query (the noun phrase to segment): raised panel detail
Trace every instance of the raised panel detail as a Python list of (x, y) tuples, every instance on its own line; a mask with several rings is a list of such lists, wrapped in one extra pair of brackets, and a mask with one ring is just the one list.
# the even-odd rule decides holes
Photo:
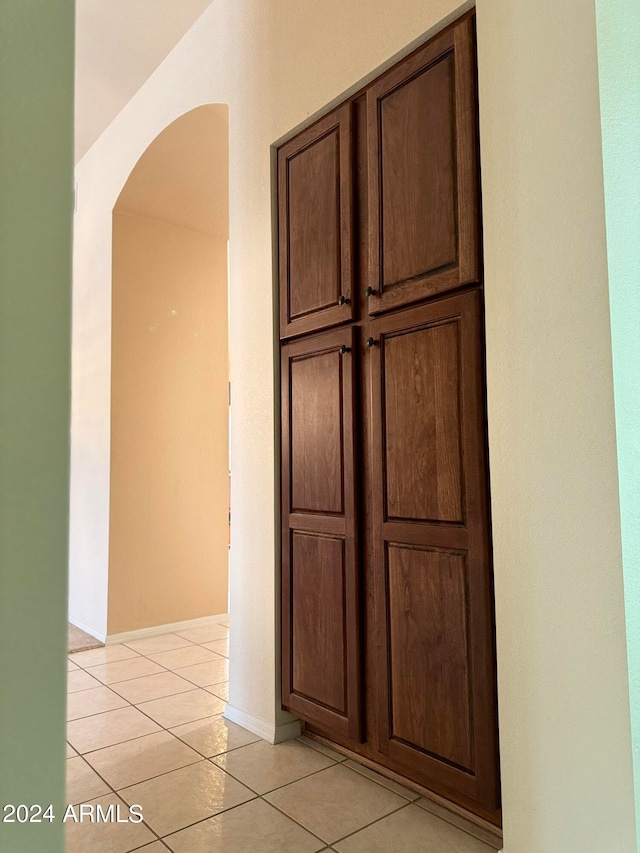
[(468, 602), (466, 578), (466, 561), (463, 554), (398, 546), (388, 544), (388, 614), (390, 633), (390, 664), (391, 738), (403, 741), (431, 755), (466, 769), (472, 769), (472, 748), (468, 634)]
[(368, 205), (368, 313), (374, 316), (480, 280), (481, 264), (475, 43), (473, 19), (468, 18), (454, 28), (444, 31), (374, 82), (367, 91)]
[(294, 533), (292, 545), (292, 629), (293, 692), (340, 713), (346, 714), (345, 616), (345, 580), (344, 543), (343, 539)]
[(385, 96), (379, 103), (379, 117), (381, 185), (382, 284), (384, 289), (424, 275), (456, 261), (457, 253), (456, 208), (455, 200), (454, 69), (453, 53), (448, 53), (436, 63)]
[(459, 522), (463, 521), (463, 484), (461, 442), (460, 380), (460, 340), (458, 319), (407, 331), (384, 339), (384, 416), (386, 447), (386, 510), (388, 518), (430, 521)]
[(278, 206), (280, 309), (280, 336), (284, 338), (316, 331), (353, 319), (353, 250), (354, 174), (352, 120), (352, 104), (345, 103), (278, 148)]
[(341, 258), (339, 193), (339, 140), (338, 127), (296, 155), (288, 161), (289, 259), (289, 290), (290, 320), (336, 303), (340, 294), (340, 276)]
[(318, 512), (339, 514), (343, 512), (343, 485), (344, 481), (342, 440), (343, 396), (342, 355), (336, 349), (292, 360), (290, 378), (291, 410), (291, 511)]

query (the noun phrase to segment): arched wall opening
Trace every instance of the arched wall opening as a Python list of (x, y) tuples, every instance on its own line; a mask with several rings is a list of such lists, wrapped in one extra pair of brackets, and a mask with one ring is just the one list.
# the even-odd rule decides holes
[(219, 103), (197, 107), (174, 121), (152, 141), (133, 169), (113, 209), (110, 503), (107, 635), (112, 636), (228, 612), (229, 436), (228, 278), (227, 265), (228, 219), (228, 107)]

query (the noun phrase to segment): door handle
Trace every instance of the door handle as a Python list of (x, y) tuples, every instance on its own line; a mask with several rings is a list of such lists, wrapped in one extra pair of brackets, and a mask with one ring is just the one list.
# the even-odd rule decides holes
[(379, 341), (375, 339), (372, 337), (368, 337), (365, 342), (367, 347), (371, 348), (378, 345)]

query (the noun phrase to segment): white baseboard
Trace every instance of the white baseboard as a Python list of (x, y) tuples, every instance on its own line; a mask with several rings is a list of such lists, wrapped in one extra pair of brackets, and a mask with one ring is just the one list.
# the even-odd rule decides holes
[(95, 629), (69, 614), (68, 615), (68, 621), (76, 627), (87, 633), (101, 642), (105, 644), (106, 638), (105, 634), (99, 632)]
[(222, 716), (257, 735), (264, 740), (272, 744), (283, 742), (300, 736), (301, 732), (300, 724), (298, 720), (279, 725), (268, 723), (245, 712), (228, 703)]
[(217, 623), (226, 618), (229, 614), (219, 614), (211, 616), (198, 618), (192, 620), (156, 626), (115, 634), (111, 634), (106, 637), (106, 644), (108, 645), (128, 642), (167, 633), (189, 630), (194, 628), (205, 627)]

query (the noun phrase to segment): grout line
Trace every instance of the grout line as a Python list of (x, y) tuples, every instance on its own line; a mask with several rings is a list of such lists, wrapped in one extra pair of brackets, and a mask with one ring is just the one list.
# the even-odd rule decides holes
[(202, 763), (208, 759), (203, 759), (198, 753), (198, 760), (189, 763), (154, 775), (136, 782), (131, 783), (114, 790), (122, 799), (122, 792), (123, 792), (130, 788), (145, 784), (151, 781), (184, 769), (190, 768)]
[[(99, 711), (94, 713), (86, 714), (82, 716), (67, 720), (67, 726), (71, 723), (79, 722), (81, 720), (86, 720), (92, 717), (97, 716), (119, 710), (126, 710), (127, 705), (122, 707), (110, 709), (105, 711)], [(131, 704), (133, 703), (128, 703), (128, 707), (136, 707)]]
[[(219, 768), (237, 781), (256, 793), (256, 795), (262, 798), (276, 791), (323, 772), (323, 771), (331, 769), (332, 766), (337, 766), (339, 764), (326, 756), (324, 757), (333, 762), (332, 765), (321, 768), (277, 787), (264, 792), (261, 794), (251, 788), (246, 782), (242, 782), (239, 778), (233, 775), (230, 771), (225, 768)], [(213, 758), (209, 759), (215, 764), (215, 762)], [(251, 746), (254, 744), (248, 744), (244, 746)], [(215, 756), (216, 759), (220, 756)], [(244, 748), (243, 746), (238, 749)]]
[[(109, 791), (115, 795), (122, 802), (129, 807), (129, 804), (124, 800), (107, 780), (94, 768), (86, 760), (83, 755), (81, 756), (87, 765), (104, 783), (108, 787)], [(155, 836), (156, 840), (162, 841), (158, 833), (143, 819), (141, 823)], [(102, 794), (100, 797), (108, 796), (108, 794)], [(143, 847), (150, 843), (156, 843), (154, 842), (147, 842)], [(134, 848), (138, 850), (143, 848)], [(95, 800), (99, 798), (91, 798)]]
[(185, 826), (175, 830), (161, 837), (163, 843), (167, 844), (167, 840), (172, 836), (198, 825), (206, 822), (221, 815), (226, 814), (247, 804), (254, 801), (260, 797), (255, 796), (243, 802), (222, 810)]
[(409, 807), (412, 803), (406, 802), (392, 811), (389, 812), (348, 834), (332, 841), (331, 844), (337, 844), (349, 838), (391, 816)]
[[(184, 689), (180, 689), (174, 692), (169, 693), (163, 696), (158, 696), (152, 699), (145, 699), (137, 703), (134, 702), (119, 692), (118, 693), (117, 685), (124, 684), (128, 682), (117, 682), (109, 688), (120, 697), (127, 701), (132, 705), (143, 704), (150, 701), (156, 701), (157, 699), (168, 698), (182, 694), (182, 693), (191, 692), (194, 686), (192, 682), (185, 682), (188, 686)], [(143, 676), (143, 678), (150, 677), (154, 677), (153, 675), (151, 676)], [(155, 675), (159, 675), (162, 673), (158, 673)]]
[[(256, 735), (257, 740), (224, 750), (211, 756), (205, 756), (195, 747), (174, 731), (175, 728), (179, 728), (183, 725), (191, 725), (188, 723), (183, 724), (178, 724), (178, 726), (164, 730), (201, 755), (205, 760), (212, 761), (222, 755), (235, 751), (256, 742), (262, 740)], [(215, 715), (210, 715), (210, 717), (202, 718), (203, 720), (218, 717), (222, 717), (222, 713)], [(195, 723), (200, 721), (191, 721)]]
[[(86, 759), (85, 756), (95, 752), (135, 740), (151, 736), (160, 732), (153, 732), (146, 735), (140, 735), (134, 738), (129, 738), (123, 741), (104, 747), (100, 747), (96, 750), (91, 750), (85, 753), (79, 753), (71, 758), (81, 757), (87, 765), (107, 786), (110, 792), (126, 803), (120, 792), (124, 791), (128, 788), (137, 786), (185, 768), (192, 767), (204, 761), (208, 762), (222, 772), (228, 775), (240, 784), (254, 795), (251, 799), (226, 809), (224, 809), (212, 815), (208, 815), (202, 819), (172, 832), (165, 836), (161, 837), (147, 822), (143, 820), (143, 825), (155, 836), (156, 840), (167, 846), (166, 839), (178, 833), (222, 815), (226, 814), (231, 811), (257, 799), (262, 801), (269, 806), (273, 808), (302, 829), (321, 843), (326, 845), (319, 853), (333, 849), (332, 845), (340, 842), (355, 835), (398, 812), (402, 811), (412, 805), (416, 805), (418, 801), (405, 801), (399, 807), (364, 825), (352, 832), (333, 841), (328, 844), (326, 841), (297, 820), (277, 805), (266, 799), (266, 796), (282, 789), (293, 785), (303, 780), (319, 774), (335, 766), (342, 766), (344, 762), (337, 761), (324, 753), (320, 749), (315, 749), (313, 745), (301, 742), (303, 746), (325, 757), (325, 758), (332, 763), (328, 766), (312, 772), (301, 777), (264, 793), (260, 794), (252, 788), (245, 782), (235, 776), (225, 768), (216, 763), (214, 759), (218, 759), (227, 754), (251, 745), (252, 744), (244, 744), (234, 748), (225, 750), (214, 756), (204, 756), (190, 744), (172, 731), (170, 727), (165, 726), (152, 718), (140, 707), (148, 702), (152, 702), (185, 694), (198, 690), (203, 691), (215, 696), (203, 686), (195, 684), (179, 674), (178, 670), (199, 664), (187, 664), (181, 667), (175, 669), (171, 669), (146, 655), (131, 649), (136, 653), (136, 657), (142, 657), (154, 663), (166, 672), (170, 672), (187, 681), (193, 687), (183, 691), (143, 702), (136, 705), (117, 692), (117, 685), (129, 681), (161, 674), (162, 673), (153, 673), (149, 675), (143, 675), (110, 684), (106, 684), (102, 682), (97, 686), (103, 686), (109, 689), (126, 702), (128, 707), (133, 707), (154, 723), (160, 727), (160, 731), (166, 732), (191, 749), (198, 756), (197, 760), (185, 765), (164, 772), (124, 787), (117, 790), (104, 779)], [(485, 844), (490, 852), (491, 848), (471, 833), (439, 816), (434, 814), (427, 809), (423, 809), (437, 819), (449, 824), (456, 830), (470, 836), (475, 840)], [(178, 649), (165, 651), (178, 651), (181, 649), (187, 649), (191, 646), (200, 646), (218, 658), (229, 660), (229, 658), (225, 656), (206, 648), (205, 643), (198, 643), (188, 640), (189, 645), (179, 647)], [(182, 723), (178, 723), (171, 728), (178, 728), (183, 725), (187, 725), (214, 717), (220, 717), (222, 714), (209, 714), (204, 717)], [(379, 782), (363, 774), (359, 774), (363, 778), (367, 779), (386, 791), (402, 798), (402, 795), (396, 793)], [(111, 713), (109, 712), (98, 712), (97, 714), (93, 714), (78, 718), (77, 719), (87, 719), (92, 716), (98, 716), (103, 713)], [(84, 667), (79, 664), (75, 664), (83, 671), (88, 671), (93, 667)], [(229, 682), (222, 681), (205, 687), (214, 687), (218, 684), (225, 684)], [(143, 847), (135, 848), (137, 850), (142, 850), (150, 843), (156, 842), (147, 842)], [(73, 691), (80, 693), (88, 689), (97, 689), (95, 688), (86, 688), (80, 691)], [(345, 768), (357, 774), (359, 772), (351, 768)], [(129, 658), (124, 658), (123, 661), (136, 659), (133, 657)], [(95, 664), (92, 666), (104, 666), (104, 664)], [(163, 652), (155, 652), (152, 654), (163, 654)], [(111, 663), (118, 663), (121, 661), (114, 661)], [(112, 710), (125, 710), (123, 708)], [(123, 643), (126, 648), (131, 648)], [(209, 661), (203, 661), (200, 663), (206, 663)]]
[[(268, 800), (264, 799), (264, 796), (259, 797), (269, 806), (270, 806), (297, 825), (303, 829), (323, 844), (328, 845), (328, 842), (317, 834), (301, 823), (295, 818), (288, 814), (281, 808)], [(266, 793), (272, 793), (271, 791)]]
[[(464, 833), (480, 843), (484, 844), (488, 849), (497, 851), (501, 850), (501, 847), (495, 848), (489, 843), (471, 830), (459, 825), (446, 817), (436, 813), (428, 808), (419, 805), (417, 800), (413, 803), (433, 817), (453, 827), (457, 830)], [(460, 816), (460, 820), (466, 823), (465, 819)], [(484, 830), (488, 835), (488, 830)], [(422, 797), (419, 799), (427, 799)]]
[[(161, 777), (185, 768), (195, 766), (205, 760), (222, 772), (228, 775), (240, 784), (254, 795), (251, 799), (226, 809), (220, 811), (213, 815), (209, 815), (202, 819), (172, 832), (165, 836), (160, 836), (147, 822), (143, 820), (143, 825), (147, 827), (157, 840), (166, 845), (166, 839), (170, 838), (171, 836), (204, 822), (208, 821), (215, 817), (226, 814), (231, 811), (257, 799), (262, 800), (266, 805), (270, 806), (304, 830), (323, 844), (326, 845), (322, 850), (332, 850), (332, 845), (351, 837), (386, 818), (415, 804), (415, 801), (405, 801), (399, 807), (376, 819), (360, 827), (356, 830), (329, 843), (301, 823), (278, 806), (265, 798), (266, 796), (303, 780), (319, 774), (335, 766), (339, 766), (344, 762), (338, 762), (308, 744), (302, 743), (302, 745), (325, 757), (331, 764), (326, 767), (322, 768), (264, 793), (260, 794), (243, 781), (239, 779), (226, 769), (215, 762), (216, 758), (220, 758), (225, 755), (251, 745), (252, 744), (246, 744), (230, 749), (224, 751), (215, 756), (208, 757), (204, 756), (196, 749), (177, 735), (168, 727), (160, 723), (152, 718), (139, 707), (147, 702), (140, 703), (140, 705), (136, 705), (128, 700), (124, 697), (120, 697), (128, 703), (128, 707), (133, 707), (140, 711), (141, 713), (157, 725), (160, 726), (160, 730), (166, 732), (171, 735), (191, 749), (198, 755), (198, 760), (182, 766), (151, 777), (147, 779), (126, 786), (120, 789), (121, 792), (128, 788), (143, 784), (147, 782)], [(100, 747), (99, 750), (91, 750), (86, 753), (78, 753), (78, 756), (82, 758), (90, 769), (106, 784), (110, 791), (118, 797), (118, 798), (126, 803), (120, 792), (112, 786), (90, 765), (84, 756), (89, 754), (110, 747)], [(193, 684), (193, 690), (187, 690), (164, 697), (158, 697), (158, 699), (169, 698), (172, 696), (182, 695), (197, 690), (208, 692), (203, 686)], [(173, 728), (177, 728), (181, 726), (207, 719), (221, 716), (220, 713), (203, 717), (196, 720), (176, 724)], [(135, 652), (138, 656), (150, 660), (155, 663), (166, 671), (172, 672), (182, 678), (177, 672), (153, 660), (146, 655)], [(362, 774), (359, 774), (386, 791), (393, 794), (394, 792), (382, 785), (374, 779), (370, 779)], [(125, 743), (145, 737), (150, 735), (141, 735), (135, 738), (130, 738), (118, 743)], [(458, 830), (466, 835), (471, 835), (463, 829), (454, 824), (450, 824), (453, 828)], [(119, 696), (115, 687), (113, 688), (109, 685), (101, 683), (101, 685), (113, 690), (114, 693)], [(188, 641), (191, 645), (205, 648), (204, 643), (196, 643)], [(206, 650), (223, 659), (229, 659), (209, 649)], [(135, 850), (143, 850), (146, 844)], [(137, 678), (144, 678), (149, 676), (137, 676)], [(349, 767), (354, 774), (358, 772)], [(187, 667), (198, 664), (186, 664)], [(189, 646), (183, 646), (179, 648), (189, 648)], [(125, 679), (122, 681), (135, 680), (133, 679)], [(109, 746), (116, 746), (120, 744), (112, 744)], [(80, 719), (87, 719), (87, 717), (77, 718)], [(158, 700), (145, 700), (151, 702)], [(437, 815), (432, 815), (440, 820)], [(115, 682), (114, 684), (123, 683), (121, 682)], [(160, 732), (150, 733), (151, 734), (157, 734)], [(185, 668), (186, 667), (179, 667), (176, 669)], [(99, 714), (87, 716), (98, 716)], [(395, 793), (395, 796), (402, 796)], [(227, 682), (217, 682), (223, 684)], [(78, 693), (84, 691), (74, 691)], [(470, 836), (477, 840), (475, 836)], [(202, 661), (203, 664), (208, 661)], [(110, 712), (101, 712), (105, 714)], [(122, 709), (113, 709), (116, 710), (124, 710)], [(447, 820), (442, 822), (448, 823)], [(209, 687), (214, 685), (206, 685)], [(81, 669), (86, 669), (82, 666)], [(90, 670), (90, 667), (85, 668)], [(156, 654), (163, 654), (161, 652)], [(127, 658), (126, 660), (134, 658)], [(118, 661), (112, 662), (117, 663)]]

